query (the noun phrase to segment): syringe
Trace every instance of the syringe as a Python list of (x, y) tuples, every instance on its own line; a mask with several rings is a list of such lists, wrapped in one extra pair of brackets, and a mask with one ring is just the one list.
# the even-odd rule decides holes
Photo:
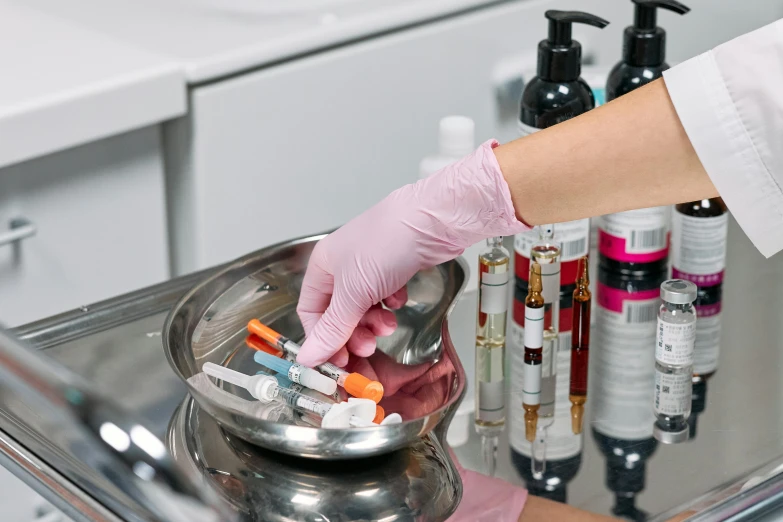
[(187, 379), (188, 384), (193, 388), (208, 398), (216, 402), (226, 409), (238, 412), (242, 414), (262, 420), (287, 423), (293, 420), (291, 410), (283, 403), (265, 403), (258, 401), (252, 401), (241, 398), (215, 385), (205, 372), (201, 372)]
[[(278, 385), (284, 388), (290, 389), (297, 392), (306, 394), (307, 389), (300, 385), (293, 382), (285, 376), (280, 374), (273, 375), (278, 383)], [(376, 415), (372, 422), (379, 425), (385, 418), (385, 409), (379, 405), (376, 405)], [(257, 375), (267, 375), (263, 372), (258, 372)], [(313, 424), (309, 419), (303, 417), (303, 419)], [(318, 419), (318, 423), (315, 425), (320, 425), (320, 419)], [(338, 398), (336, 402), (340, 402)]]
[[(335, 381), (351, 395), (355, 397), (369, 399), (377, 403), (383, 398), (384, 389), (381, 383), (370, 379), (358, 373), (350, 373), (330, 363), (325, 363), (315, 367), (322, 373)], [(283, 336), (269, 327), (263, 324), (257, 319), (253, 319), (248, 324), (248, 331), (266, 341), (286, 353), (297, 356), (301, 348), (298, 344)]]
[[(260, 401), (267, 402), (278, 400), (301, 412), (314, 414), (322, 418), (321, 428), (343, 428), (376, 426), (373, 420), (377, 414), (377, 405), (369, 399), (350, 398), (347, 402), (333, 404), (318, 400), (280, 386), (274, 377), (267, 375), (247, 375), (213, 363), (208, 362), (203, 365), (202, 369), (206, 374), (246, 389), (251, 395)], [(382, 421), (381, 425), (401, 423), (402, 418), (397, 414), (391, 414)]]
[(256, 335), (254, 334), (250, 334), (245, 338), (245, 342), (248, 347), (258, 351), (261, 351), (267, 353), (276, 357), (283, 357), (283, 353)]
[(286, 376), (292, 381), (317, 391), (326, 395), (332, 395), (337, 390), (337, 385), (334, 381), (312, 369), (308, 368), (297, 363), (293, 363), (284, 359), (278, 358), (265, 352), (257, 351), (254, 355), (254, 361), (276, 372)]

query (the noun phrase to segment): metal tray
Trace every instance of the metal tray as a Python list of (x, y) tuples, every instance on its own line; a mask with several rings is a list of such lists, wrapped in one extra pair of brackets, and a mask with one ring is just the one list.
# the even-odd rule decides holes
[[(448, 317), (466, 281), (467, 269), (460, 258), (417, 274), (408, 285), (409, 301), (396, 313), (399, 327), (392, 336), (378, 339), (379, 352), (367, 360), (387, 388), (387, 394), (381, 402), (387, 413), (399, 413), (404, 418), (402, 424), (346, 430), (316, 428), (304, 425), (295, 418), (289, 423), (264, 420), (224, 406), (189, 383), (187, 379), (199, 373), (205, 361), (220, 364), (252, 375), (260, 368), (253, 360), (253, 351), (245, 346), (246, 323), (255, 317), (292, 339), (301, 341), (304, 335), (295, 310), (301, 284), (311, 251), (321, 236), (313, 236), (274, 245), (235, 261), (191, 289), (170, 312), (162, 332), (164, 351), (173, 370), (186, 384), (198, 404), (227, 431), (249, 442), (278, 452), (315, 459), (351, 459), (387, 453), (415, 442), (438, 426), (444, 433), (465, 389), (465, 375), (448, 334)], [(227, 391), (251, 399), (245, 392), (221, 383)], [(400, 387), (392, 383), (406, 383)]]

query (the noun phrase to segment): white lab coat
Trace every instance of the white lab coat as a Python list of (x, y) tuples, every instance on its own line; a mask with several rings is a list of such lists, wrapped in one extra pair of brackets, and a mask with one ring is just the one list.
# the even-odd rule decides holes
[(758, 249), (768, 257), (783, 249), (783, 110), (783, 19), (772, 24), (738, 38), (681, 64), (664, 73), (664, 79), (675, 108), (701, 162), (734, 217)]

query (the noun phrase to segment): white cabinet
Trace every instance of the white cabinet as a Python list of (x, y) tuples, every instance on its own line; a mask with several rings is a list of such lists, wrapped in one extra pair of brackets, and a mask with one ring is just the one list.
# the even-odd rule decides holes
[(498, 61), (523, 49), (534, 49), (543, 34), (545, 2), (510, 4), (368, 40), (193, 89), (188, 116), (165, 128), (172, 236), (174, 271), (182, 273), (213, 265), (274, 242), (339, 226), (401, 185), (417, 180), (419, 160), (434, 150), (438, 119), (453, 112), (475, 118), (478, 139), (487, 139), (496, 132), (494, 69)]
[(0, 238), (4, 235), (11, 220), (24, 217), (36, 226), (36, 234), (15, 244), (0, 245), (0, 323), (10, 326), (17, 325), (120, 294), (164, 280), (169, 275), (162, 152), (159, 126), (139, 130), (5, 168), (0, 170)]

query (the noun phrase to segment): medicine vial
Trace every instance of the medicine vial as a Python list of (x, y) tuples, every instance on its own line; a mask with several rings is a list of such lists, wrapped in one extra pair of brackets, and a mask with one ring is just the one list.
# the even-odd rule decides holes
[(561, 270), (561, 245), (555, 238), (555, 226), (551, 224), (538, 226), (539, 234), (539, 240), (531, 248), (531, 260), (541, 266), (542, 288), (542, 294), (545, 306), (545, 317), (543, 347), (541, 370), (542, 374), (540, 407), (538, 414), (540, 428), (548, 428), (554, 421), (554, 415), (557, 369), (557, 354), (559, 350)]
[[(513, 314), (510, 318), (507, 343), (510, 349), (510, 366), (509, 389), (511, 398), (509, 404), (515, 405), (508, 410), (509, 432), (509, 440), (512, 456), (534, 460), (531, 443), (527, 440), (525, 430), (524, 409), (521, 407), (525, 365), (524, 360), (525, 312), (525, 301), (529, 291), (528, 282), (517, 278), (515, 287), (513, 303)], [(561, 389), (561, 379), (567, 379), (569, 375), (561, 375), (563, 356), (570, 359), (570, 352), (562, 348), (571, 346), (571, 329), (574, 286), (561, 286), (560, 300), (559, 337), (560, 350), (557, 358), (560, 362), (556, 372), (556, 394), (568, 392), (567, 388)], [(549, 426), (547, 438), (547, 459), (551, 461), (554, 427)], [(551, 324), (551, 310), (544, 313), (544, 330)], [(549, 420), (540, 416), (536, 431), (539, 432)], [(555, 424), (558, 415), (557, 406), (559, 399), (555, 398), (552, 420)]]
[(679, 368), (693, 365), (696, 326), (696, 314), (693, 304), (697, 297), (697, 286), (691, 282), (679, 279), (672, 279), (661, 284), (660, 294), (662, 302), (659, 308), (655, 357), (657, 362), (667, 368)]
[(477, 407), (475, 411), (475, 427), (482, 440), (482, 447), (487, 475), (494, 475), (498, 437), (502, 431), (505, 423), (505, 367), (506, 325), (507, 318), (510, 258), (509, 252), (502, 246), (502, 237), (487, 239), (487, 245), (479, 256), (479, 293), (476, 332), (475, 363), (475, 399)]
[(533, 261), (530, 268), (531, 271), (529, 289), (525, 302), (524, 356), (522, 401), (524, 410), (525, 430), (525, 439), (531, 443), (535, 438), (538, 421), (538, 412), (540, 407), (544, 335), (544, 299), (542, 293), (541, 265)]
[(689, 434), (688, 420), (691, 410), (693, 362), (696, 330), (696, 314), (693, 304), (697, 297), (697, 286), (691, 282), (680, 279), (671, 279), (661, 285), (660, 294), (662, 302), (659, 309), (655, 351), (655, 380), (653, 409), (656, 419), (654, 427), (654, 437), (663, 443), (672, 444), (687, 441)]
[(575, 290), (573, 294), (573, 309), (571, 347), (571, 368), (569, 398), (572, 405), (571, 409), (572, 419), (572, 432), (579, 435), (582, 431), (582, 423), (585, 403), (587, 398), (587, 387), (590, 334), (591, 300), (592, 296), (589, 287), (589, 268), (588, 259), (585, 255), (580, 262), (580, 276)]

